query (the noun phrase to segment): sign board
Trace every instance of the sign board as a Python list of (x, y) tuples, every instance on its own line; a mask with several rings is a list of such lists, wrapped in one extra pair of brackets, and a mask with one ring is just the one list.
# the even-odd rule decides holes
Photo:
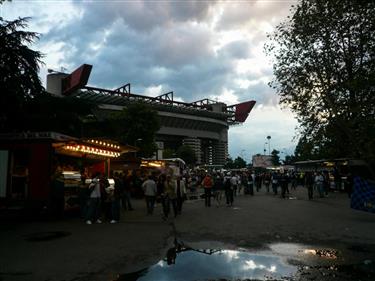
[(351, 208), (368, 212), (375, 213), (375, 185), (359, 177), (355, 177), (354, 180), (354, 190), (352, 194), (351, 195)]
[(157, 141), (156, 143), (155, 141), (157, 148), (157, 149), (162, 150), (164, 149), (164, 142)]
[(262, 168), (272, 167), (272, 156), (266, 155), (253, 155), (252, 160), (253, 167), (257, 167)]

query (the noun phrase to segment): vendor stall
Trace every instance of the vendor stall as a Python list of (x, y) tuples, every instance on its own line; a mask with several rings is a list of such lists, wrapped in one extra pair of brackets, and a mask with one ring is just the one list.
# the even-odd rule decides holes
[(0, 208), (19, 207), (45, 208), (49, 206), (53, 192), (53, 181), (57, 177), (64, 183), (63, 192), (65, 199), (65, 208), (68, 209), (76, 205), (80, 185), (84, 178), (89, 178), (98, 171), (108, 177), (110, 169), (110, 160), (128, 152), (135, 152), (132, 147), (123, 146), (110, 140), (98, 139), (80, 139), (54, 132), (33, 132), (31, 133), (5, 134), (0, 135)]

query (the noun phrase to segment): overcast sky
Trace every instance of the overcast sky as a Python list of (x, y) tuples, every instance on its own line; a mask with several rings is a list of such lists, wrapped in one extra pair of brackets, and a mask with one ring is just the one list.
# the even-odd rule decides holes
[(246, 161), (250, 161), (252, 154), (263, 153), (267, 136), (271, 135), (271, 147), (287, 153), (293, 153), (295, 145), (293, 139), (297, 122), (290, 111), (279, 107), (277, 94), (267, 85), (272, 79), (272, 64), (263, 51), (267, 33), (271, 32), (279, 22), (285, 20), (294, 1), (178, 1), (140, 1), (108, 0), (76, 1), (62, 0), (50, 1), (15, 0), (0, 6), (2, 17), (7, 20), (28, 16), (32, 18), (29, 23), (29, 29), (41, 33), (40, 41), (32, 47), (39, 50), (45, 54), (43, 66), (40, 75), (44, 82), (47, 68), (59, 70), (63, 67), (69, 72), (84, 63), (94, 65), (88, 85), (109, 88), (114, 88), (131, 82), (133, 93), (155, 96), (172, 90), (177, 100), (189, 102), (204, 98), (208, 98), (224, 102), (229, 105), (250, 100), (256, 100), (257, 104), (244, 124), (229, 128), (229, 152), (232, 157), (242, 156)]

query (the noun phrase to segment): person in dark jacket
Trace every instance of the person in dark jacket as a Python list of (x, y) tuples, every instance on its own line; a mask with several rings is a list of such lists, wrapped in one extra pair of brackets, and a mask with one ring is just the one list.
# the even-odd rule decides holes
[(281, 197), (284, 198), (285, 198), (285, 193), (287, 192), (288, 186), (288, 179), (289, 181), (287, 173), (283, 172), (279, 178), (279, 182), (281, 187)]
[(123, 210), (127, 210), (132, 211), (133, 209), (131, 202), (131, 191), (133, 183), (132, 182), (132, 177), (129, 175), (125, 175), (123, 178), (123, 184), (124, 186), (123, 191), (121, 195), (122, 206)]
[(315, 178), (314, 179), (314, 174), (311, 172), (306, 172), (305, 175), (305, 184), (307, 188), (308, 192), (308, 199), (311, 200), (313, 199), (313, 189)]
[(229, 207), (233, 206), (234, 196), (233, 191), (233, 187), (231, 183), (231, 178), (230, 174), (225, 177), (224, 180), (224, 186), (226, 198), (226, 202), (228, 207)]
[(118, 223), (120, 219), (120, 207), (121, 195), (124, 188), (123, 181), (121, 177), (120, 177), (118, 173), (114, 173), (114, 188), (112, 196), (110, 202), (111, 200), (111, 218), (110, 223)]
[(221, 204), (222, 196), (224, 188), (224, 181), (223, 177), (219, 174), (217, 174), (214, 178), (213, 192), (214, 196), (213, 196), (217, 204), (217, 206), (220, 206)]

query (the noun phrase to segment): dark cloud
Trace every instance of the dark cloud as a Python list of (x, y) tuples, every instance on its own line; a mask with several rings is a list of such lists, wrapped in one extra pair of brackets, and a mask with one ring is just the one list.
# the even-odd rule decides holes
[(71, 71), (85, 62), (94, 65), (89, 84), (105, 88), (115, 88), (127, 83), (131, 83), (133, 92), (140, 94), (161, 91), (173, 91), (175, 96), (188, 102), (204, 98), (225, 97), (230, 104), (253, 99), (257, 101), (257, 105), (243, 126), (230, 129), (230, 149), (233, 157), (242, 152), (244, 147), (249, 147), (246, 153), (262, 152), (264, 135), (271, 134), (277, 147), (288, 147), (295, 122), (289, 124), (290, 116), (281, 114), (277, 110), (278, 98), (267, 83), (272, 77), (272, 67), (267, 65), (259, 50), (266, 38), (265, 33), (270, 26), (274, 26), (288, 14), (289, 7), (293, 2), (283, 1), (129, 1), (46, 1), (49, 3), (36, 3), (35, 6), (27, 5), (18, 14), (18, 1), (7, 6), (14, 11), (10, 15), (33, 16), (32, 30), (39, 31), (36, 27), (40, 28), (43, 34), (38, 46), (45, 46), (45, 50), (53, 50), (47, 56), (54, 65), (67, 67)]
[[(273, 104), (277, 101), (273, 92), (265, 82), (253, 83), (245, 89), (234, 82), (239, 78), (253, 81), (271, 74), (267, 68), (256, 74), (238, 74), (235, 69), (236, 61), (255, 57), (252, 49), (259, 43), (257, 39), (265, 36), (258, 30), (254, 30), (252, 39), (244, 38), (230, 41), (215, 52), (217, 34), (212, 28), (212, 15), (217, 3), (213, 1), (180, 1), (168, 2), (126, 1), (122, 2), (110, 1), (94, 1), (90, 2), (75, 2), (79, 17), (69, 23), (51, 29), (42, 39), (46, 42), (63, 42), (61, 65), (68, 65), (71, 71), (83, 63), (88, 63), (94, 65), (89, 84), (106, 88), (114, 88), (130, 82), (134, 93), (142, 94), (148, 87), (159, 86), (166, 91), (174, 91), (175, 95), (186, 101), (192, 101), (211, 96), (220, 96), (224, 89), (232, 91), (240, 101), (255, 99), (258, 103)], [(248, 11), (243, 7), (254, 7), (254, 3), (230, 5), (228, 12), (226, 3), (220, 24), (234, 24), (236, 10), (238, 24), (248, 16)], [(260, 68), (258, 64), (253, 68)]]
[(250, 42), (246, 40), (239, 40), (237, 41), (231, 42), (226, 45), (222, 48), (220, 49), (219, 54), (230, 59), (245, 59), (249, 57), (250, 55), (250, 51), (251, 45), (250, 47)]
[(96, 0), (88, 2), (85, 1), (75, 2), (76, 6), (84, 11), (83, 17), (88, 19), (89, 28), (97, 28), (104, 25), (109, 22), (120, 18), (132, 29), (142, 32), (149, 32), (156, 28), (172, 26), (177, 23), (190, 21), (197, 22), (205, 20), (210, 14), (210, 7), (216, 4), (216, 1), (200, 1), (196, 0), (184, 1), (108, 1)]

